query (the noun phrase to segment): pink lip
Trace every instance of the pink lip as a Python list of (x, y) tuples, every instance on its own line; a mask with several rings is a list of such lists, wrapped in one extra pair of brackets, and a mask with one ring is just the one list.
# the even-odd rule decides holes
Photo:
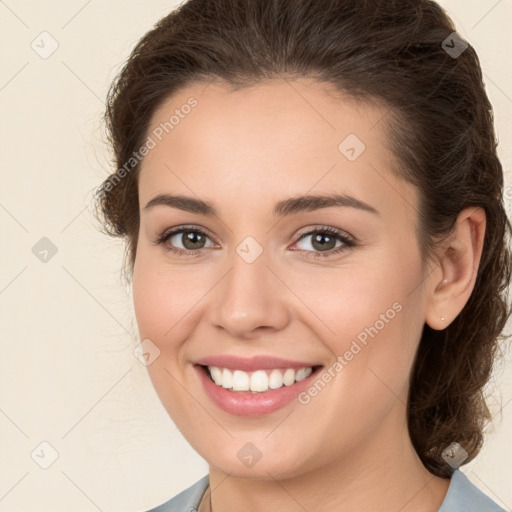
[[(215, 384), (211, 379), (206, 368), (197, 364), (194, 367), (201, 381), (203, 388), (210, 399), (221, 409), (230, 414), (238, 416), (249, 416), (251, 417), (260, 416), (271, 413), (280, 409), (289, 403), (310, 386), (313, 380), (317, 378), (320, 367), (314, 368), (312, 373), (306, 378), (289, 386), (283, 386), (277, 389), (270, 389), (266, 392), (256, 393), (249, 391), (235, 391), (229, 390)], [(279, 360), (279, 364), (286, 362), (287, 368), (290, 361)], [(300, 367), (308, 366), (300, 362)], [(208, 357), (208, 361), (212, 360)], [(253, 360), (250, 360), (252, 365)]]
[(257, 356), (250, 358), (244, 358), (228, 355), (220, 355), (218, 356), (212, 356), (199, 359), (196, 363), (205, 366), (215, 366), (234, 370), (239, 369), (247, 372), (262, 369), (275, 369), (292, 368), (297, 369), (318, 366), (318, 363), (302, 362), (269, 356)]

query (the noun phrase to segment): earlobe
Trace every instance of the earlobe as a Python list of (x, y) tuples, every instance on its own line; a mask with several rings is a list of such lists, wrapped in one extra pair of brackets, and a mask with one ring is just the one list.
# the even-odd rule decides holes
[(437, 272), (432, 272), (428, 290), (425, 322), (434, 330), (444, 330), (462, 310), (469, 299), (474, 287), (483, 249), (486, 221), (485, 209), (478, 207), (468, 207), (459, 214), (454, 232), (440, 247), (440, 255), (438, 260), (439, 268)]

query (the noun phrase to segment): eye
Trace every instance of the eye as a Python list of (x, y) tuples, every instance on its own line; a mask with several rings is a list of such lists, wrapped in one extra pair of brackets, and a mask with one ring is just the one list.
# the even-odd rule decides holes
[[(312, 236), (311, 242), (305, 245), (313, 248), (313, 251), (307, 250), (305, 251), (312, 253), (306, 257), (311, 257), (315, 258), (320, 257), (327, 257), (335, 255), (350, 249), (357, 245), (355, 240), (339, 230), (328, 226), (324, 226), (302, 234), (297, 243), (298, 243), (304, 240), (308, 237)], [(341, 242), (337, 247), (336, 244), (337, 241)]]
[[(185, 227), (181, 227), (170, 231), (164, 231), (153, 243), (159, 245), (163, 245), (164, 249), (170, 252), (182, 255), (194, 255), (202, 249), (205, 248), (205, 241), (210, 238), (207, 233), (201, 229), (194, 227)], [(184, 248), (176, 247), (176, 243), (181, 243)]]
[[(199, 255), (203, 249), (207, 248), (206, 241), (211, 240), (208, 234), (203, 230), (197, 227), (192, 227), (183, 226), (169, 231), (165, 231), (152, 242), (157, 245), (162, 245), (166, 251), (180, 255), (195, 256)], [(309, 253), (307, 257), (327, 257), (335, 255), (354, 247), (357, 245), (356, 241), (351, 237), (339, 230), (328, 226), (323, 226), (300, 235), (296, 245), (312, 235), (312, 241), (308, 245), (314, 250), (302, 249), (299, 250)], [(214, 243), (208, 247), (216, 246)], [(181, 243), (182, 247), (176, 246)]]

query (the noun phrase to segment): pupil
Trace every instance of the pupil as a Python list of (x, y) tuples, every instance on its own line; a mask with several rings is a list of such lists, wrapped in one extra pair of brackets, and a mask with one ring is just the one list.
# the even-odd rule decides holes
[[(331, 236), (327, 235), (318, 234), (314, 237), (313, 242), (314, 247), (316, 243), (320, 245), (317, 248), (323, 249), (321, 248), (325, 249), (327, 244), (328, 245), (330, 241), (332, 243), (334, 240)], [(323, 243), (319, 240), (323, 239), (327, 239), (327, 243)]]
[[(199, 243), (200, 245), (200, 240), (199, 242), (196, 240), (202, 238), (202, 235), (198, 233), (190, 232), (186, 234), (185, 238), (185, 242), (190, 242), (192, 245), (192, 247), (187, 247), (192, 249), (198, 248), (195, 244)], [(183, 243), (186, 248), (188, 243)]]

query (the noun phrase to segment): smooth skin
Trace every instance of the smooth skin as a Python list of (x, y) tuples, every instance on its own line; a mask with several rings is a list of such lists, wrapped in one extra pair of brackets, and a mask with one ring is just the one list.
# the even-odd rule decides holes
[[(485, 233), (485, 212), (475, 206), (460, 213), (454, 235), (445, 240), (436, 260), (422, 269), (417, 234), (418, 190), (393, 174), (394, 158), (386, 145), (383, 119), (387, 108), (360, 104), (334, 92), (333, 87), (304, 77), (298, 80), (281, 78), (231, 92), (222, 82), (192, 83), (170, 97), (153, 115), (148, 135), (193, 96), (199, 103), (144, 157), (139, 178), (140, 227), (133, 279), (133, 299), (141, 340), (149, 338), (161, 352), (147, 370), (166, 411), (191, 445), (209, 464), (212, 511), (218, 512), (251, 511), (437, 512), (448, 490), (449, 480), (438, 478), (425, 469), (412, 446), (405, 418), (410, 371), (424, 324), (442, 330), (459, 314), (473, 290)], [(217, 407), (205, 393), (193, 364), (202, 357), (227, 353), (244, 357), (264, 354), (330, 366), (349, 349), (352, 341), (397, 302), (403, 307), (325, 387), (305, 405), (295, 401), (273, 413), (254, 418), (230, 415)], [(277, 202), (304, 194), (347, 194), (374, 207), (378, 214), (348, 206), (334, 206), (278, 217), (271, 212)], [(163, 205), (144, 208), (158, 194), (183, 195), (213, 203), (218, 215), (209, 216)], [(356, 240), (358, 245), (333, 254), (344, 243), (335, 238), (325, 245), (314, 244), (314, 233), (300, 239), (299, 235), (324, 226), (332, 227)], [(163, 231), (182, 226), (206, 230), (207, 236), (187, 244), (186, 230), (161, 244), (152, 243)], [(355, 134), (367, 148), (352, 162), (337, 147), (350, 134)], [(264, 251), (250, 264), (237, 253), (236, 248), (250, 235)], [(252, 468), (243, 464), (236, 453), (250, 441), (263, 454)], [(167, 251), (167, 246), (189, 251), (182, 255)], [(210, 510), (209, 493), (199, 512)]]

